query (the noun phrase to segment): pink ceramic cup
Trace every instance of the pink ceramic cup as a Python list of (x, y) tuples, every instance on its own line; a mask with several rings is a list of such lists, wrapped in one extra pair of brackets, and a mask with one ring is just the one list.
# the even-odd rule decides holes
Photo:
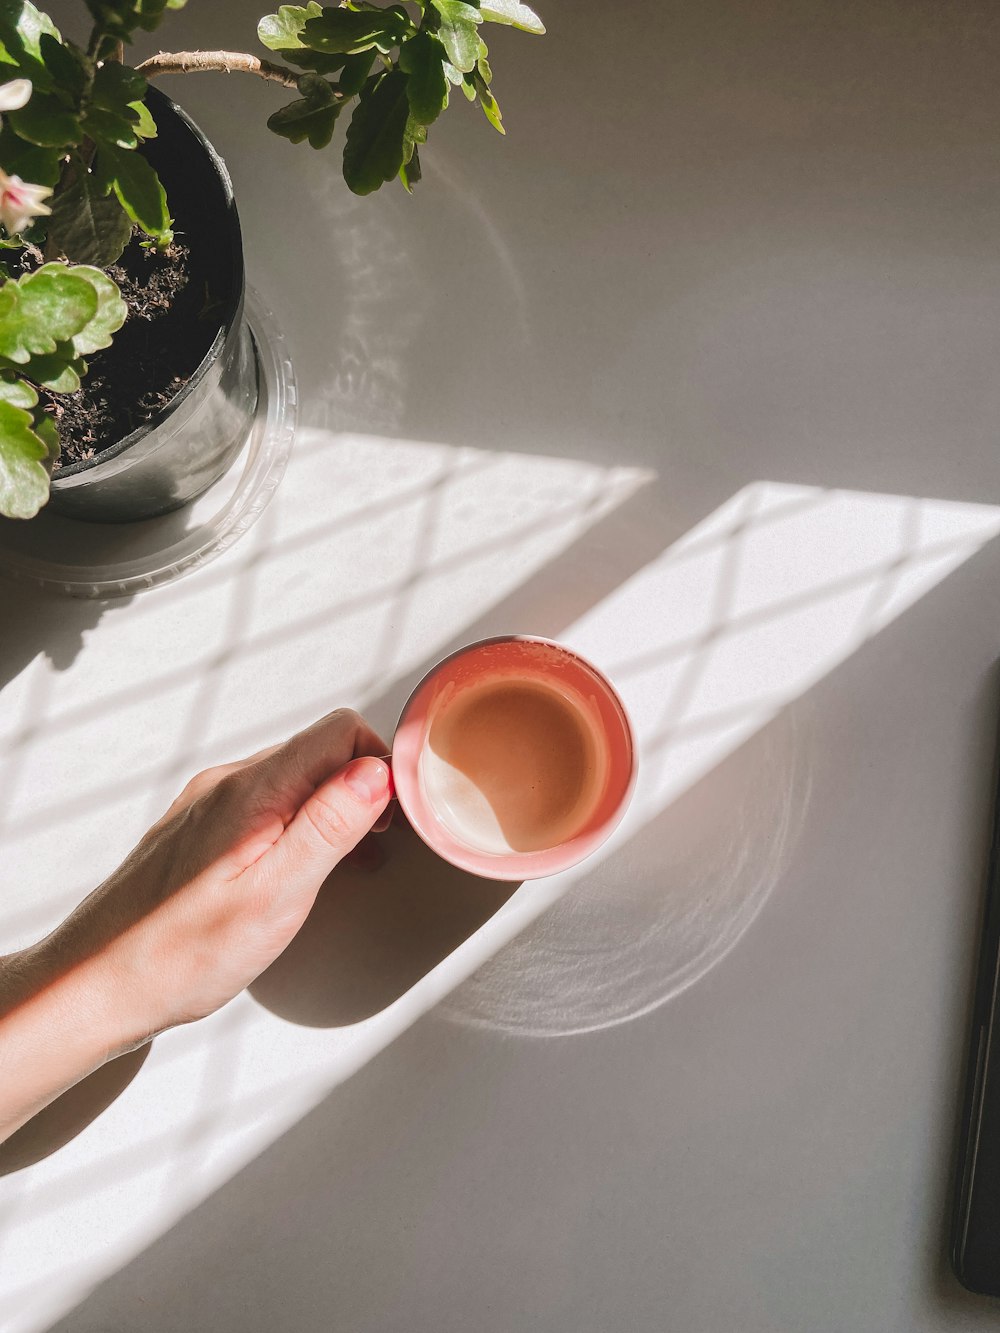
[(438, 663), (417, 686), (403, 708), (394, 738), (391, 760), (396, 793), (403, 812), (424, 843), (447, 861), (478, 876), (511, 881), (538, 878), (565, 870), (593, 852), (614, 830), (627, 808), (635, 782), (636, 750), (632, 728), (623, 704), (606, 677), (576, 653), (550, 640), (525, 636), (505, 636), (469, 644)]

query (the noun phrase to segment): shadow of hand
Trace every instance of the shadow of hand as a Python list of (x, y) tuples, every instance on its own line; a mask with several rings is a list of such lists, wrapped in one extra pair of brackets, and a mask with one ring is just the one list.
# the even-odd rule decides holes
[(478, 878), (454, 867), (432, 853), (407, 825), (394, 824), (378, 841), (386, 856), (381, 867), (370, 871), (343, 863), (326, 881), (307, 920), (286, 951), (248, 988), (256, 1000), (275, 1014), (305, 1026), (328, 1027), (349, 1025), (369, 1018), (395, 1001), (480, 927), (511, 897), (518, 884)]
[(150, 1042), (105, 1064), (48, 1105), (0, 1145), (0, 1176), (24, 1169), (51, 1155), (78, 1135), (122, 1094), (139, 1072), (151, 1049)]

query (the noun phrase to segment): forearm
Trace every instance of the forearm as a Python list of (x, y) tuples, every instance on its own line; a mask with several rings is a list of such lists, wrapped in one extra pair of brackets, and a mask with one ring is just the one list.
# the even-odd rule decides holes
[(102, 958), (72, 962), (62, 957), (52, 937), (38, 945), (0, 960), (0, 1143), (50, 1102), (124, 1049), (117, 1027), (114, 979)]
[(205, 1017), (232, 999), (276, 959), (304, 922), (325, 879), (384, 816), (392, 793), (386, 742), (351, 710), (337, 710), (285, 743), (242, 761), (197, 775), (117, 870), (47, 938), (31, 948), (0, 959), (0, 1142), (67, 1089), (110, 1059), (138, 1047), (162, 1030)]

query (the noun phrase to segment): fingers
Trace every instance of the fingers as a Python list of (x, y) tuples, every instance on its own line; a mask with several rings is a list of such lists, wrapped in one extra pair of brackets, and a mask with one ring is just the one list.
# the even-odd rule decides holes
[[(392, 818), (384, 792), (392, 793), (386, 743), (357, 713), (340, 708), (281, 744), (270, 746), (245, 759), (207, 769), (193, 777), (156, 827), (167, 824), (197, 802), (201, 810), (201, 846), (207, 859), (220, 857), (238, 874), (268, 856), (269, 864), (285, 863), (281, 878), (286, 879), (296, 856), (301, 855), (299, 879), (312, 884), (316, 866), (323, 871), (321, 878), (376, 825), (381, 832)], [(348, 796), (369, 771), (375, 775), (378, 804), (366, 799), (352, 802)], [(377, 756), (378, 764), (356, 768), (351, 761)]]
[(306, 798), (281, 835), (259, 863), (263, 872), (276, 878), (282, 892), (307, 892), (313, 895), (336, 865), (361, 842), (387, 806), (392, 792), (391, 777), (387, 764), (381, 759), (362, 757), (353, 760), (317, 786)]
[(260, 765), (260, 772), (275, 790), (280, 790), (296, 810), (310, 793), (351, 759), (366, 756), (384, 756), (388, 748), (384, 741), (359, 714), (349, 709), (339, 709), (308, 727), (274, 750)]
[(160, 820), (161, 824), (215, 789), (222, 780), (240, 773), (256, 785), (260, 781), (273, 791), (279, 815), (286, 820), (300, 806), (310, 792), (350, 759), (368, 755), (386, 756), (388, 746), (360, 715), (349, 709), (337, 709), (283, 743), (267, 747), (244, 759), (211, 767), (193, 776)]
[(331, 773), (331, 756), (338, 751), (344, 756), (334, 761), (333, 768), (345, 763), (347, 759), (368, 756), (384, 757), (388, 750), (387, 744), (358, 713), (350, 709), (338, 709), (300, 732), (279, 748), (283, 760), (294, 760), (314, 787)]
[(279, 749), (280, 745), (271, 745), (244, 759), (210, 767), (195, 774), (176, 797), (158, 823), (164, 823), (216, 787), (221, 780), (231, 774), (245, 769), (270, 757)]

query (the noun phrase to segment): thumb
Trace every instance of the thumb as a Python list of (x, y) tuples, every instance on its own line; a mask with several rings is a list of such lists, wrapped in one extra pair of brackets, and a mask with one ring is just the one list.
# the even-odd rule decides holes
[(270, 868), (289, 887), (318, 889), (324, 879), (370, 830), (387, 805), (392, 793), (391, 775), (385, 761), (370, 757), (363, 757), (351, 761), (319, 786), (299, 809), (273, 848)]

